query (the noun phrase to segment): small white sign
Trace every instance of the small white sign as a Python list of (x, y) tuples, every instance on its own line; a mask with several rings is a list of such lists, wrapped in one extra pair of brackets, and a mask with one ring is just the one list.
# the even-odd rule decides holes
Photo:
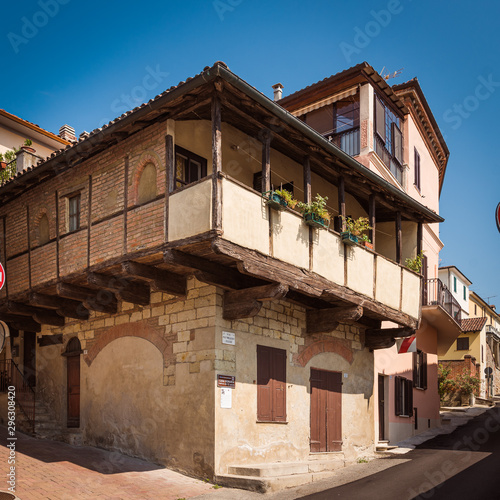
[(226, 388), (222, 387), (221, 390), (221, 408), (225, 408), (228, 409), (232, 408), (232, 389), (230, 388)]
[(348, 378), (348, 373), (344, 373), (344, 378)]
[(233, 332), (222, 331), (222, 343), (225, 344), (231, 345), (235, 345), (235, 333)]

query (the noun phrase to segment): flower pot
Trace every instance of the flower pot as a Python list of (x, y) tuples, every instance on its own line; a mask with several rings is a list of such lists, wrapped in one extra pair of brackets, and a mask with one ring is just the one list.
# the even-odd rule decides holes
[(347, 245), (352, 246), (356, 245), (358, 243), (358, 239), (356, 236), (349, 232), (342, 232), (341, 235), (342, 242)]
[(21, 145), (21, 149), (28, 152), (33, 153), (37, 152), (36, 151), (35, 149), (29, 146), (27, 146), (23, 145), (22, 147)]
[(274, 192), (271, 192), (267, 198), (266, 200), (266, 204), (272, 208), (276, 210), (280, 211), (284, 210), (287, 206), (287, 202), (281, 197)]
[(328, 224), (326, 220), (320, 217), (313, 213), (307, 213), (303, 215), (304, 219), (304, 222), (308, 225), (312, 227), (319, 228), (327, 228)]
[(371, 250), (373, 250), (373, 248), (374, 248), (372, 243), (365, 241), (361, 241), (361, 245)]
[(3, 170), (7, 168), (7, 162), (1, 161), (0, 164), (0, 169)]

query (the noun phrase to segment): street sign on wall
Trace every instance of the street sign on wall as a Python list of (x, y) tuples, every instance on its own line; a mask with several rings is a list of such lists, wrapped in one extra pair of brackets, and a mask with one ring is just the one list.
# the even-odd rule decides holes
[(3, 266), (0, 262), (0, 290), (2, 289), (5, 283), (5, 271)]

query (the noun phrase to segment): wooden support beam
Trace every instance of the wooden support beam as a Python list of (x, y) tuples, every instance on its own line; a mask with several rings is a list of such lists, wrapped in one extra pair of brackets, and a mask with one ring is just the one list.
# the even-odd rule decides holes
[(197, 256), (189, 254), (177, 250), (169, 249), (164, 252), (164, 262), (170, 265), (181, 266), (193, 271), (198, 280), (230, 290), (253, 287), (262, 284), (262, 281), (240, 273), (235, 269), (226, 267), (216, 262)]
[(59, 296), (80, 301), (88, 309), (109, 314), (116, 314), (117, 310), (117, 302), (116, 298), (112, 292), (100, 290), (99, 291), (67, 283), (61, 283), (56, 284), (56, 291)]
[(129, 302), (140, 305), (149, 305), (150, 301), (150, 290), (148, 285), (138, 283), (134, 283), (123, 278), (91, 272), (87, 276), (87, 282), (100, 288), (113, 292), (119, 300)]
[(6, 312), (17, 314), (21, 316), (28, 316), (34, 319), (37, 323), (55, 326), (64, 326), (65, 322), (63, 317), (56, 312), (18, 302), (9, 301), (4, 305)]
[(391, 347), (395, 344), (396, 338), (408, 337), (415, 334), (415, 328), (404, 327), (403, 328), (377, 329), (367, 329), (365, 332), (365, 346), (371, 350), (382, 349)]
[(396, 214), (395, 228), (396, 238), (396, 262), (401, 265), (402, 257), (402, 231), (401, 212), (398, 211)]
[(61, 334), (56, 334), (54, 335), (42, 335), (44, 336), (38, 338), (37, 341), (39, 347), (42, 347), (54, 345), (63, 344), (63, 335)]
[(4, 321), (14, 328), (18, 330), (28, 331), (33, 332), (41, 332), (41, 325), (28, 316), (20, 315), (5, 313), (0, 313), (0, 320)]
[(270, 131), (266, 129), (264, 132), (262, 140), (262, 192), (266, 192), (270, 191), (271, 187), (271, 174), (270, 153), (271, 135)]
[(418, 222), (417, 225), (417, 256), (418, 254), (419, 256), (422, 251), (423, 243), (423, 226), (422, 222)]
[(359, 320), (363, 314), (363, 307), (359, 306), (350, 306), (346, 307), (340, 307), (325, 309), (308, 310), (306, 318), (306, 332), (309, 334), (324, 332), (328, 332), (336, 329), (339, 323), (350, 323)]
[(175, 296), (184, 297), (187, 295), (187, 281), (186, 277), (152, 266), (130, 261), (122, 262), (122, 270), (124, 274), (147, 281), (150, 283), (152, 289), (156, 291), (161, 291)]
[(62, 316), (68, 317), (81, 320), (89, 320), (89, 312), (85, 307), (81, 301), (72, 300), (57, 296), (40, 294), (38, 293), (31, 293), (29, 299), (30, 304), (36, 306), (50, 309), (54, 309)]
[(222, 170), (222, 151), (221, 128), (221, 103), (219, 95), (214, 95), (212, 99), (211, 111), (212, 129), (212, 164), (213, 168), (212, 175), (212, 229), (222, 229), (222, 186), (219, 174)]
[(376, 195), (372, 194), (369, 197), (369, 225), (371, 228), (369, 231), (369, 238), (375, 250), (376, 230)]
[(338, 198), (339, 214), (341, 222), (340, 226), (342, 233), (346, 228), (345, 219), (346, 215), (345, 194), (345, 181), (343, 176), (339, 176), (338, 193)]
[(263, 301), (282, 299), (288, 291), (288, 286), (278, 283), (240, 290), (230, 291), (226, 291), (224, 295), (224, 300), (223, 315), (224, 319), (232, 320), (255, 316), (260, 311)]
[(303, 163), (303, 171), (304, 193), (304, 203), (311, 203), (312, 199), (311, 178), (311, 172), (310, 157), (306, 156)]

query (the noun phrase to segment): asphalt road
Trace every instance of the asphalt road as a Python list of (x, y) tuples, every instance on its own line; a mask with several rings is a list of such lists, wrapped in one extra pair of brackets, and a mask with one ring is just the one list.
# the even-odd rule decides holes
[(335, 499), (358, 500), (407, 500), (411, 499), (454, 500), (500, 499), (500, 406), (497, 405), (449, 434), (439, 436), (422, 444), (404, 456), (408, 461), (362, 479), (334, 488), (301, 497), (305, 500), (328, 500)]

